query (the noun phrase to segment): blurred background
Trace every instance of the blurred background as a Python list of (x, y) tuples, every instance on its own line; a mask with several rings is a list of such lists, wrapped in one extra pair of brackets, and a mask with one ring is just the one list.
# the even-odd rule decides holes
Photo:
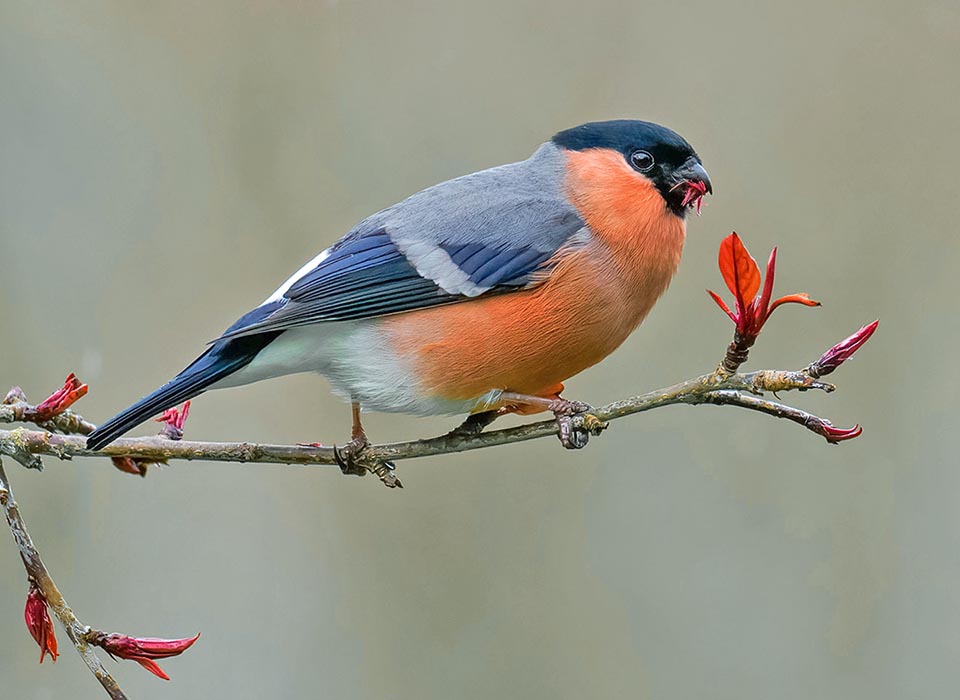
[[(806, 3), (462, 2), (2, 2), (0, 31), (0, 385), (20, 384), (37, 401), (75, 370), (92, 388), (78, 410), (97, 423), (172, 376), (221, 330), (363, 217), (437, 181), (525, 157), (556, 131), (589, 120), (633, 116), (674, 127), (697, 147), (717, 189), (701, 217), (691, 219), (681, 272), (643, 327), (612, 358), (568, 383), (568, 395), (597, 405), (710, 371), (721, 357), (732, 328), (703, 291), (722, 288), (715, 257), (720, 239), (736, 228), (759, 260), (779, 244), (778, 291), (807, 291), (825, 305), (778, 311), (751, 357), (750, 367), (798, 368), (876, 316), (881, 329), (859, 356), (836, 374), (837, 394), (785, 396), (845, 426), (862, 423), (863, 437), (835, 448), (795, 425), (735, 409), (674, 407), (619, 421), (584, 452), (567, 453), (550, 440), (401, 463), (402, 492), (325, 468), (179, 463), (135, 479), (98, 460), (47, 461), (42, 475), (6, 462), (24, 515), (54, 577), (82, 619), (103, 629), (147, 636), (203, 635), (191, 653), (162, 665), (174, 679), (168, 687), (130, 662), (108, 666), (133, 698), (937, 698), (953, 695), (960, 681), (960, 475), (956, 455), (958, 371), (956, 188), (960, 6), (950, 0), (875, 3), (816, 0)], [(194, 404), (187, 435), (210, 440), (343, 441), (350, 413), (317, 377), (299, 376), (201, 397)], [(23, 624), (25, 578), (11, 538), (0, 532), (0, 681), (4, 698), (100, 698), (103, 693), (61, 634), (62, 660), (41, 666)], [(457, 422), (371, 414), (365, 424), (376, 441), (432, 436)]]

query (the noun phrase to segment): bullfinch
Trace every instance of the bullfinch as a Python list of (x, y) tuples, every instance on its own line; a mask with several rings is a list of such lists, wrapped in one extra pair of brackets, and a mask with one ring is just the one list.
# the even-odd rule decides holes
[(479, 431), (501, 413), (553, 411), (560, 425), (561, 442), (574, 449), (585, 441), (570, 429), (570, 416), (589, 408), (583, 403), (561, 399), (562, 382), (608, 356), (637, 328), (667, 287), (680, 262), (685, 235), (685, 217), (713, 187), (696, 151), (672, 129), (635, 119), (588, 123), (560, 132), (523, 161), (476, 172), (428, 188), (359, 222), (350, 232), (301, 267), (258, 306), (241, 317), (182, 372), (99, 427), (86, 439), (89, 449), (99, 449), (152, 416), (208, 390), (239, 386), (292, 373), (318, 372), (353, 406), (353, 437), (345, 454), (368, 445), (360, 421), (360, 409), (425, 415), (467, 414), (461, 431)]

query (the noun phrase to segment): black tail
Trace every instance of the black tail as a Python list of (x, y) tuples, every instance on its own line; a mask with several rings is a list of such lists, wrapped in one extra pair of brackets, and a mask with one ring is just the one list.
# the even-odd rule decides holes
[(102, 448), (141, 423), (165, 410), (202, 393), (211, 385), (247, 365), (265, 347), (280, 334), (270, 333), (217, 342), (174, 378), (155, 391), (124, 410), (99, 427), (87, 437), (87, 448), (94, 450)]

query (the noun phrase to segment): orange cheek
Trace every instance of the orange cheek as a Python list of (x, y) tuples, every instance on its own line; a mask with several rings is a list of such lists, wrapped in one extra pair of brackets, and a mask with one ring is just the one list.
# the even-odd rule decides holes
[(678, 268), (685, 236), (685, 222), (670, 211), (660, 192), (651, 181), (631, 168), (621, 153), (607, 149), (590, 149), (567, 152), (567, 187), (568, 195), (593, 233), (610, 247), (622, 272), (645, 287), (665, 287)]
[(636, 244), (647, 232), (651, 224), (665, 218), (676, 219), (680, 229), (683, 223), (669, 211), (663, 198), (653, 183), (644, 176), (631, 168), (622, 154), (608, 149), (590, 149), (583, 151), (567, 152), (567, 189), (571, 200), (594, 232), (609, 243)]

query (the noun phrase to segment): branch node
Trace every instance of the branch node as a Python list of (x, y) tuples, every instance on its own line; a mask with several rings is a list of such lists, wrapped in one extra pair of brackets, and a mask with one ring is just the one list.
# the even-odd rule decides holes
[(717, 369), (717, 374), (724, 379), (726, 379), (735, 374), (739, 369), (747, 360), (749, 356), (749, 351), (756, 339), (756, 336), (745, 336), (736, 331), (733, 341), (728, 346), (724, 357)]
[(795, 390), (804, 391), (812, 389), (821, 390), (827, 393), (832, 392), (836, 389), (835, 385), (824, 382), (816, 381), (816, 378), (804, 371), (762, 370), (753, 374), (752, 386), (757, 394), (767, 391), (775, 393), (783, 391)]
[(594, 436), (598, 436), (609, 427), (609, 423), (602, 420), (592, 413), (585, 413), (577, 414), (572, 417), (574, 429), (582, 430)]
[[(9, 433), (9, 439), (0, 443), (0, 454), (6, 454), (26, 468), (41, 471), (43, 470), (43, 463), (40, 457), (32, 452), (29, 446), (27, 438), (34, 433), (24, 428), (17, 428)], [(49, 447), (49, 442), (45, 445)]]

